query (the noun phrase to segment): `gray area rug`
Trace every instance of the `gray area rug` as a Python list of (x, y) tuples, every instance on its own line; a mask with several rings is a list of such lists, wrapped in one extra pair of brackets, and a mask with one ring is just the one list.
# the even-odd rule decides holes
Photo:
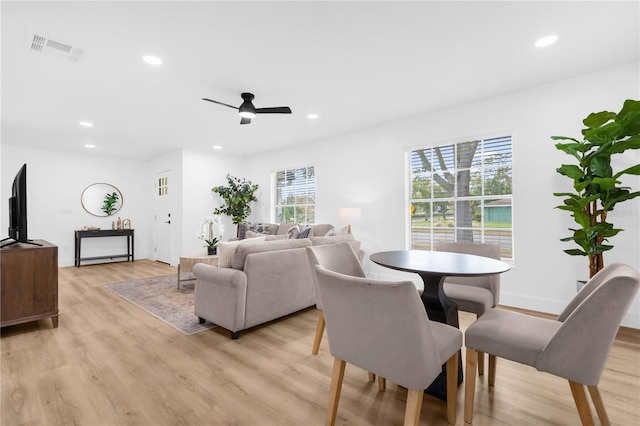
[(208, 322), (199, 325), (198, 317), (194, 314), (194, 303), (193, 296), (195, 281), (182, 281), (178, 291), (176, 283), (177, 276), (175, 274), (163, 276), (146, 278), (114, 283), (105, 284), (104, 287), (173, 327), (187, 336), (215, 327), (215, 325)]

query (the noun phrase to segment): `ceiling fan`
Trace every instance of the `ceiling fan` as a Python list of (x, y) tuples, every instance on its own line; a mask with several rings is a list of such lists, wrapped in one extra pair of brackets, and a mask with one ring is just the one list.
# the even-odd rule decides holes
[(277, 107), (257, 108), (256, 109), (252, 102), (255, 96), (251, 93), (242, 93), (241, 95), (243, 102), (239, 108), (222, 102), (206, 98), (201, 98), (203, 100), (225, 106), (238, 110), (241, 117), (240, 124), (250, 124), (252, 119), (258, 114), (267, 114), (271, 113), (284, 114), (291, 114), (292, 110), (288, 107)]

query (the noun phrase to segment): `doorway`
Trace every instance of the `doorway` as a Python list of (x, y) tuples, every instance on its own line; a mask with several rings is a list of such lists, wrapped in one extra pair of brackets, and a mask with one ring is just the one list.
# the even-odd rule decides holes
[(171, 187), (172, 183), (170, 169), (157, 174), (154, 186), (155, 188), (155, 210), (154, 214), (155, 228), (155, 260), (164, 263), (171, 264), (173, 242), (172, 233), (171, 198), (174, 192)]

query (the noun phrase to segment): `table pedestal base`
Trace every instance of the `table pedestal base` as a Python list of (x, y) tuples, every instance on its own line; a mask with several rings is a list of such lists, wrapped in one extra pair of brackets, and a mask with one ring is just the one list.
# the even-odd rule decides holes
[[(445, 277), (424, 273), (426, 274), (419, 274), (423, 280), (425, 288), (421, 296), (425, 309), (430, 320), (447, 324), (454, 327), (459, 328), (458, 312), (457, 305), (446, 296), (444, 292), (443, 285)], [(446, 359), (441, 373), (425, 391), (428, 394), (442, 400), (446, 401)], [(463, 379), (462, 360), (462, 355), (460, 350), (458, 362), (458, 386), (462, 383)]]

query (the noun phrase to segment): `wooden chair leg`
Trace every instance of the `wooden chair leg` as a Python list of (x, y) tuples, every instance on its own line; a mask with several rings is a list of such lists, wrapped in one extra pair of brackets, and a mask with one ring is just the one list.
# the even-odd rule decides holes
[(489, 354), (489, 360), (488, 365), (489, 369), (488, 378), (488, 382), (489, 386), (494, 386), (495, 384), (496, 370), (497, 361), (497, 357), (494, 355)]
[(447, 419), (449, 424), (455, 424), (456, 420), (457, 395), (458, 363), (459, 355), (457, 350), (454, 355), (447, 361), (446, 366), (447, 410)]
[(414, 425), (417, 426), (419, 423), (420, 416), (422, 403), (424, 394), (424, 390), (408, 390), (406, 406), (404, 424), (406, 426)]
[(478, 351), (468, 348), (466, 350), (466, 362), (465, 385), (464, 419), (465, 423), (472, 423), (476, 380), (476, 371), (478, 356)]
[(479, 350), (478, 355), (478, 362), (477, 366), (478, 370), (478, 375), (484, 375), (485, 367), (485, 361), (484, 352), (480, 352)]
[(369, 382), (374, 382), (376, 377), (376, 375), (374, 373), (370, 372), (368, 374), (368, 378)]
[(314, 342), (312, 352), (313, 355), (318, 355), (319, 348), (323, 335), (325, 327), (325, 322), (324, 315), (322, 309), (319, 312), (318, 320)]
[[(478, 351), (478, 361), (477, 365), (478, 371), (478, 375), (484, 375), (485, 369), (485, 361), (484, 352)], [(480, 315), (477, 315), (477, 318), (480, 318)]]
[(386, 389), (386, 379), (382, 377), (378, 376), (378, 390), (381, 391), (385, 391)]
[(584, 387), (583, 385), (569, 380), (569, 383), (574, 400), (583, 426), (593, 426), (594, 424), (593, 420), (587, 399)]
[(606, 411), (605, 406), (597, 386), (587, 386), (588, 389), (599, 419), (602, 425), (603, 426), (610, 426), (610, 422)]
[(339, 401), (346, 363), (346, 362), (337, 358), (334, 358), (334, 362), (328, 406), (325, 425), (330, 426), (335, 425), (338, 405)]

